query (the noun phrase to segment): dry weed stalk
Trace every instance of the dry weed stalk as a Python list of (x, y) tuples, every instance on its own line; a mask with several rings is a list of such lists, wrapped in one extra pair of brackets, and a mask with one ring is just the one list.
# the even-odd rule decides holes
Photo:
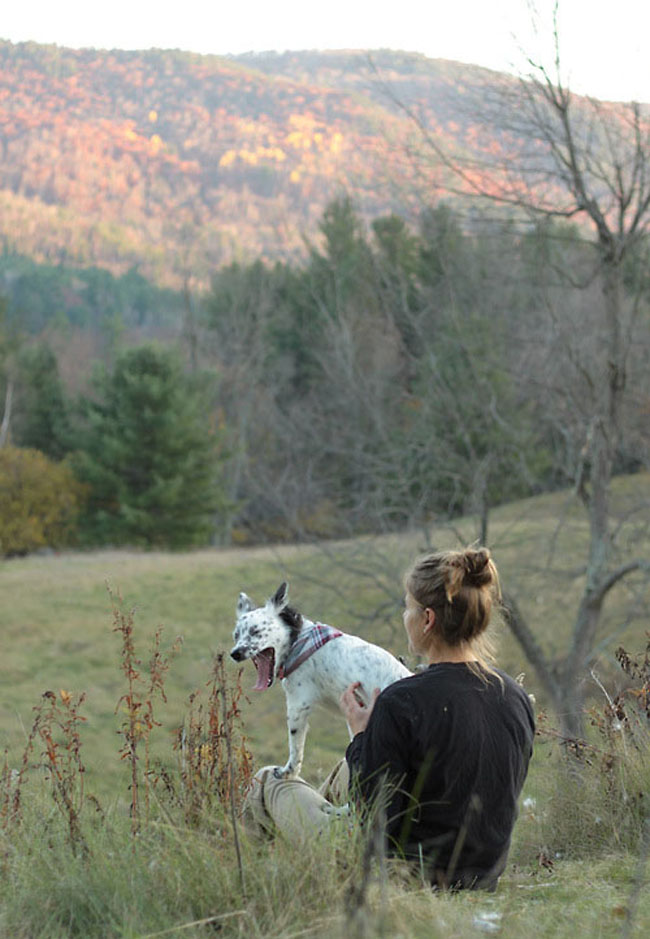
[(12, 775), (9, 766), (8, 755), (8, 751), (5, 748), (3, 769), (0, 779), (0, 793), (1, 797), (0, 808), (0, 828), (6, 832), (9, 822), (9, 817), (11, 801), (11, 787)]
[(645, 650), (637, 656), (632, 657), (620, 646), (617, 650), (615, 656), (625, 674), (632, 680), (641, 683), (639, 687), (628, 689), (623, 695), (631, 696), (635, 701), (637, 707), (650, 723), (650, 632), (646, 633), (647, 642)]
[[(19, 771), (10, 769), (6, 750), (4, 765), (1, 777), (0, 827), (5, 835), (23, 820), (22, 794), (28, 771), (34, 767), (44, 769), (47, 778), (51, 785), (51, 793), (55, 804), (67, 822), (68, 837), (74, 853), (80, 850), (86, 853), (87, 847), (81, 831), (80, 815), (84, 800), (84, 778), (85, 768), (81, 756), (80, 725), (87, 719), (78, 712), (85, 699), (85, 693), (75, 696), (61, 689), (58, 696), (53, 691), (46, 691), (38, 705), (34, 707), (34, 720), (24, 748)], [(35, 745), (38, 738), (44, 746), (40, 762), (33, 763)]]
[(580, 737), (569, 737), (552, 727), (545, 712), (539, 711), (537, 736), (557, 741), (577, 763), (589, 766), (598, 765), (604, 777), (609, 777), (621, 758), (625, 758), (629, 746), (638, 751), (646, 750), (649, 744), (650, 718), (650, 633), (648, 633), (648, 642), (645, 651), (636, 656), (631, 656), (621, 646), (614, 654), (624, 673), (638, 686), (625, 688), (613, 697), (609, 694), (595, 671), (591, 671), (592, 678), (603, 693), (605, 704), (587, 709), (586, 714), (601, 739), (600, 746)]
[(2, 796), (0, 807), (0, 832), (2, 836), (1, 849), (1, 860), (3, 870), (8, 867), (12, 841), (11, 837), (13, 828), (19, 825), (22, 820), (22, 790), (28, 769), (40, 718), (37, 713), (23, 752), (20, 770), (12, 770), (9, 765), (8, 753), (6, 749), (2, 774), (0, 782)]
[(161, 725), (154, 715), (154, 699), (158, 694), (165, 703), (164, 681), (172, 660), (180, 650), (182, 639), (178, 636), (168, 652), (164, 654), (159, 647), (163, 627), (158, 628), (155, 634), (147, 672), (143, 675), (141, 659), (137, 656), (134, 632), (135, 610), (124, 612), (122, 597), (118, 594), (117, 599), (109, 588), (112, 603), (114, 631), (120, 634), (122, 642), (121, 653), (121, 668), (127, 681), (127, 689), (117, 702), (116, 713), (121, 707), (125, 715), (118, 733), (124, 738), (119, 757), (128, 762), (130, 770), (130, 809), (132, 834), (136, 835), (140, 829), (141, 820), (140, 799), (140, 776), (138, 769), (140, 744), (144, 745), (144, 770), (143, 775), (145, 822), (148, 818), (149, 809), (150, 751), (150, 736), (154, 727)]
[[(650, 764), (650, 713), (648, 707), (650, 687), (650, 640), (644, 653), (634, 657), (620, 647), (615, 655), (631, 684), (616, 694), (610, 694), (593, 670), (591, 675), (603, 694), (603, 700), (586, 711), (591, 725), (597, 733), (588, 739), (568, 737), (554, 729), (543, 712), (538, 714), (537, 733), (539, 737), (559, 744), (566, 757), (567, 782), (571, 783), (570, 790), (558, 785), (552, 812), (555, 840), (580, 838), (579, 845), (584, 843), (624, 846), (631, 850), (642, 849), (647, 837), (648, 768)], [(576, 813), (575, 794), (588, 792), (590, 796), (585, 801), (583, 809)], [(589, 825), (576, 834), (576, 827), (583, 816), (589, 818)], [(545, 847), (539, 857), (542, 864), (548, 859), (549, 853)]]
[(639, 752), (648, 751), (650, 724), (650, 633), (647, 633), (648, 641), (645, 650), (637, 656), (631, 656), (621, 646), (617, 649), (615, 656), (622, 670), (636, 686), (626, 688), (611, 698), (593, 670), (592, 676), (604, 694), (606, 704), (599, 709), (594, 707), (587, 712), (593, 725), (605, 743), (605, 751), (602, 758), (602, 773), (608, 777), (610, 790), (613, 786), (611, 775), (617, 764), (628, 757), (628, 746)]
[[(187, 718), (178, 731), (175, 747), (180, 756), (181, 793), (179, 799), (183, 806), (186, 823), (196, 824), (205, 810), (211, 807), (214, 797), (226, 810), (239, 811), (243, 791), (248, 787), (252, 776), (252, 757), (242, 730), (240, 703), (244, 693), (241, 684), (241, 669), (233, 686), (229, 687), (226, 677), (223, 654), (218, 654), (214, 660), (211, 679), (207, 684), (208, 695), (206, 704), (201, 699), (201, 690), (190, 695)], [(170, 791), (170, 779), (166, 776), (165, 785)]]
[(88, 849), (81, 831), (80, 816), (84, 799), (84, 781), (85, 767), (81, 758), (81, 748), (80, 725), (87, 719), (78, 712), (85, 699), (85, 693), (75, 696), (61, 689), (58, 697), (52, 690), (44, 693), (39, 715), (38, 734), (45, 747), (43, 755), (45, 771), (50, 781), (53, 800), (67, 822), (69, 841), (75, 854), (78, 849), (87, 854)]
[(34, 707), (35, 717), (23, 751), (20, 767), (19, 771), (11, 771), (7, 778), (8, 794), (8, 809), (6, 818), (3, 822), (3, 826), (6, 830), (14, 825), (18, 825), (22, 819), (22, 792), (29, 766), (40, 724), (42, 704)]
[(149, 813), (149, 781), (152, 773), (150, 765), (150, 734), (154, 726), (160, 726), (160, 722), (155, 719), (153, 705), (154, 698), (157, 693), (165, 704), (167, 700), (164, 688), (165, 677), (171, 665), (172, 660), (180, 651), (182, 644), (182, 638), (177, 636), (168, 653), (162, 653), (160, 646), (162, 631), (162, 627), (158, 627), (155, 633), (149, 662), (148, 671), (149, 678), (145, 696), (143, 718), (146, 731), (144, 736), (145, 750), (145, 767), (144, 771), (145, 789), (145, 818), (148, 819)]
[(0, 856), (3, 869), (7, 866), (9, 854), (9, 843), (8, 834), (10, 819), (11, 803), (12, 773), (9, 766), (8, 752), (5, 748), (5, 753), (2, 774), (0, 778), (0, 793), (1, 797), (0, 806), (0, 833), (3, 837), (0, 841), (1, 852)]

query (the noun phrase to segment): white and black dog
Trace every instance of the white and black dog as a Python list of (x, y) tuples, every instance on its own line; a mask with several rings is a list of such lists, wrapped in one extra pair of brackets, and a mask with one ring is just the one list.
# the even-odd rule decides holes
[(237, 619), (231, 656), (237, 663), (251, 658), (257, 669), (257, 682), (253, 690), (263, 691), (271, 687), (277, 677), (281, 679), (286, 696), (289, 743), (289, 759), (285, 766), (275, 772), (280, 777), (292, 778), (298, 775), (301, 768), (310, 712), (319, 701), (331, 700), (337, 703), (343, 691), (353, 682), (362, 682), (357, 695), (364, 704), (368, 704), (375, 688), (382, 688), (412, 674), (400, 661), (386, 651), (353, 635), (348, 635), (323, 624), (312, 622), (289, 606), (287, 584), (283, 583), (263, 607), (256, 607), (245, 593), (240, 593), (236, 609)]

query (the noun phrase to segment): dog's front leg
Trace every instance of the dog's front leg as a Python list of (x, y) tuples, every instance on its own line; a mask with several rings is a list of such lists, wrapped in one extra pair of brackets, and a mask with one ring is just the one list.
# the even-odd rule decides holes
[(275, 775), (279, 778), (294, 778), (299, 775), (303, 760), (305, 741), (308, 729), (308, 718), (312, 708), (310, 704), (302, 701), (287, 705), (288, 738), (289, 742), (289, 759), (285, 766), (275, 770)]

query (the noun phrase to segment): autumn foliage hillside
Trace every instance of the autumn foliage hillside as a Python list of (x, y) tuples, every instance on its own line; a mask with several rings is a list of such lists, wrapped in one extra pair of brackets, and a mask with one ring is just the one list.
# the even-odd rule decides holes
[[(0, 42), (0, 237), (5, 249), (51, 263), (105, 266), (120, 274), (137, 264), (147, 276), (177, 287), (188, 274), (203, 280), (217, 266), (241, 256), (286, 257), (304, 249), (304, 235), (311, 236), (327, 202), (343, 188), (353, 193), (369, 217), (404, 206), (416, 174), (403, 146), (415, 129), (387, 92), (388, 87), (422, 114), (429, 129), (454, 147), (474, 143), (478, 129), (462, 120), (462, 99), (468, 87), (490, 87), (494, 72), (404, 53), (289, 53), (220, 58), (173, 51), (100, 51)], [(436, 178), (430, 180), (429, 195), (435, 198)]]

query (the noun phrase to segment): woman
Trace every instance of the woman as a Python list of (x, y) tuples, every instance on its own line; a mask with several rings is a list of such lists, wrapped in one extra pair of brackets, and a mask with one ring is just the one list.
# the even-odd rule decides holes
[(336, 811), (325, 796), (331, 796), (334, 781), (350, 778), (350, 798), (362, 810), (379, 802), (384, 803), (389, 853), (414, 861), (435, 886), (494, 889), (504, 868), (517, 811), (516, 804), (524, 782), (532, 749), (535, 721), (528, 697), (511, 677), (493, 667), (486, 634), (494, 601), (499, 595), (498, 574), (487, 549), (432, 554), (416, 562), (405, 578), (404, 625), (412, 652), (425, 657), (429, 668), (388, 687), (366, 708), (358, 701), (352, 684), (341, 697), (341, 709), (354, 736), (346, 752), (346, 764), (317, 792), (302, 780), (277, 780), (269, 766), (258, 773), (247, 803), (247, 816), (265, 830), (274, 824), (293, 837), (303, 837), (322, 829)]
[(340, 705), (354, 735), (345, 757), (358, 789), (357, 801), (367, 805), (375, 799), (382, 785), (386, 785), (388, 850), (416, 862), (435, 886), (494, 889), (504, 868), (520, 795), (532, 751), (535, 721), (528, 696), (514, 680), (492, 666), (486, 635), (494, 600), (498, 598), (498, 574), (487, 549), (433, 554), (417, 562), (405, 578), (404, 625), (412, 651), (425, 657), (430, 667), (385, 689), (371, 708), (360, 707), (352, 686), (343, 694)]

